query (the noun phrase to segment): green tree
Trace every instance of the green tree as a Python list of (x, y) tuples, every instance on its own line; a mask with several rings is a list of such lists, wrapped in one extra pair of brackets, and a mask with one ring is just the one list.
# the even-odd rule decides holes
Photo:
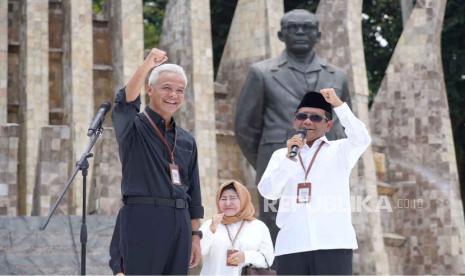
[(230, 0), (226, 1), (222, 0), (210, 0), (211, 18), (212, 40), (213, 58), (215, 77), (218, 70), (219, 65), (224, 48), (232, 21), (235, 9), (237, 4), (237, 0)]
[(465, 6), (462, 0), (448, 0), (446, 8), (442, 34), (442, 59), (450, 112), (454, 138), (457, 159), (459, 174), (461, 181), (461, 192), (463, 201), (465, 202), (465, 64)]
[(144, 31), (144, 48), (149, 49), (158, 46), (159, 44), (162, 31), (163, 18), (165, 14), (165, 8), (168, 0), (143, 0), (143, 9)]
[(374, 96), (377, 92), (384, 77), (384, 73), (388, 65), (398, 40), (402, 32), (402, 17), (400, 4), (399, 0), (364, 0), (363, 4), (362, 31), (368, 82), (370, 94), (370, 107)]

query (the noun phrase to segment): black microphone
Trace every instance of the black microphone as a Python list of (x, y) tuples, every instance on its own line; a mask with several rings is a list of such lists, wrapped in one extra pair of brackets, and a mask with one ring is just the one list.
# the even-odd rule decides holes
[[(298, 154), (299, 148), (297, 145), (293, 145), (289, 154), (290, 159), (291, 158), (296, 158), (294, 157)], [(304, 139), (306, 136), (307, 129), (298, 129), (296, 133), (297, 134), (302, 138), (300, 139)]]
[(106, 113), (111, 109), (111, 103), (109, 102), (106, 102), (102, 103), (89, 127), (87, 135), (90, 137), (91, 136), (100, 128), (105, 118)]

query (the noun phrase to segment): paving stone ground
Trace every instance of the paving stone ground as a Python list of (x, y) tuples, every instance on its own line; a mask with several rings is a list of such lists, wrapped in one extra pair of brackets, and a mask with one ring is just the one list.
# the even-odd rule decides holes
[[(80, 250), (81, 246), (79, 238), (81, 223), (81, 217), (60, 215), (52, 218), (47, 228), (43, 231), (38, 229), (46, 217), (0, 217), (0, 274), (11, 274), (15, 275), (22, 274), (42, 274), (46, 275), (55, 274), (80, 274)], [(87, 274), (109, 275), (113, 273), (108, 266), (109, 256), (108, 250), (115, 221), (115, 216), (92, 216), (87, 217), (88, 236), (86, 266)]]

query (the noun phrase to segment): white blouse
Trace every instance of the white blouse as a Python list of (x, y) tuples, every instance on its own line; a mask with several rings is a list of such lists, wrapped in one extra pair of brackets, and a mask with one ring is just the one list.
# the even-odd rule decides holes
[[(240, 275), (242, 267), (248, 264), (251, 264), (257, 267), (267, 268), (264, 256), (271, 267), (274, 259), (273, 246), (268, 227), (261, 221), (257, 219), (250, 221), (246, 221), (235, 242), (234, 249), (244, 252), (245, 262), (236, 266), (226, 266), (227, 254), (227, 250), (231, 248), (231, 243), (225, 225), (219, 224), (215, 234), (210, 231), (211, 219), (204, 222), (200, 228), (203, 233), (203, 237), (200, 244), (203, 258), (203, 266), (200, 275)], [(228, 225), (229, 230), (233, 239), (239, 229), (241, 221)]]

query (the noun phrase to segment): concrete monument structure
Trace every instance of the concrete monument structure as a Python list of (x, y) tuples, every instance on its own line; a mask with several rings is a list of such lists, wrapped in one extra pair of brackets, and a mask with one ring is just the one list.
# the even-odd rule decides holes
[(394, 232), (405, 240), (396, 246), (387, 246), (392, 274), (460, 274), (465, 272), (465, 231), (463, 207), (460, 195), (456, 160), (441, 60), (440, 40), (446, 1), (425, 0), (417, 2), (399, 40), (370, 113), (374, 149), (385, 156), (385, 181), (398, 191), (393, 196), (393, 212), (383, 218), (383, 226), (386, 232)]
[(0, 216), (14, 216), (18, 215), (17, 211), (18, 197), (18, 165), (19, 132), (20, 130), (18, 124), (2, 124), (0, 127)]
[(280, 28), (279, 21), (283, 14), (284, 7), (282, 2), (278, 1), (254, 0), (239, 0), (237, 4), (226, 43), (220, 63), (215, 83), (215, 101), (216, 133), (218, 149), (222, 154), (218, 155), (218, 176), (221, 180), (236, 179), (244, 183), (254, 195), (254, 201), (258, 211), (258, 195), (255, 184), (255, 171), (243, 156), (235, 138), (234, 129), (234, 117), (237, 100), (246, 78), (246, 73), (252, 63), (278, 55), (283, 51), (284, 45), (274, 36)]
[(116, 137), (113, 128), (105, 128), (99, 142), (94, 149), (95, 155), (93, 176), (89, 192), (89, 201), (88, 210), (90, 214), (114, 215), (118, 212), (122, 204), (121, 197), (121, 181), (122, 177), (121, 164), (119, 158)]
[[(61, 193), (65, 183), (66, 183), (70, 174), (69, 170), (69, 166), (71, 142), (71, 129), (67, 126), (47, 126), (42, 128), (39, 149), (39, 162), (37, 172), (37, 178), (34, 187), (32, 215), (39, 216), (46, 216), (52, 206), (56, 201)], [(63, 199), (54, 214), (67, 214), (71, 213), (70, 206), (72, 193), (68, 193)], [(80, 185), (74, 185), (79, 187)]]
[(0, 4), (0, 124), (5, 124), (7, 121), (7, 88), (8, 66), (8, 11), (8, 2), (3, 0)]
[(170, 0), (167, 5), (163, 26), (163, 33), (160, 44), (160, 48), (166, 51), (170, 62), (181, 65), (186, 71), (188, 79), (188, 84), (185, 94), (185, 103), (176, 117), (177, 122), (193, 134), (196, 139), (199, 161), (199, 173), (202, 192), (202, 199), (205, 210), (205, 217), (209, 217), (216, 212), (215, 197), (218, 184), (217, 169), (217, 151), (215, 134), (213, 70), (209, 0), (188, 1), (184, 0), (178, 1)]
[[(88, 142), (87, 135), (87, 129), (94, 113), (93, 82), (93, 61), (92, 12), (91, 2), (86, 1), (80, 3), (73, 1), (63, 1), (64, 18), (63, 61), (64, 65), (63, 70), (63, 101), (65, 124), (70, 126), (70, 137), (72, 141), (70, 145), (71, 155), (70, 153), (71, 160), (78, 160), (85, 148)], [(73, 185), (71, 193), (74, 196), (71, 202), (73, 214), (82, 212), (82, 185)], [(76, 183), (82, 183), (82, 176), (79, 172), (75, 179)], [(89, 170), (89, 175), (92, 175), (92, 165)], [(71, 163), (72, 171), (75, 169)], [(88, 161), (93, 164), (92, 159)]]
[[(115, 89), (121, 85), (129, 77), (127, 72), (132, 72), (143, 56), (142, 2), (134, 1), (108, 1), (104, 3), (102, 13), (93, 15), (90, 2), (78, 3), (67, 0), (51, 0), (27, 1), (9, 0), (1, 2), (6, 4), (5, 15), (0, 17), (0, 26), (8, 29), (7, 33), (2, 32), (2, 43), (7, 43), (7, 52), (2, 52), (0, 46), (0, 56), (7, 54), (7, 63), (1, 63), (0, 71), (0, 94), (4, 91), (8, 94), (0, 100), (0, 105), (4, 99), (7, 106), (1, 110), (7, 112), (1, 123), (18, 123), (21, 131), (19, 146), (18, 166), (17, 191), (10, 189), (11, 202), (18, 202), (14, 214), (31, 215), (33, 202), (41, 194), (33, 191), (38, 179), (47, 179), (39, 168), (42, 161), (51, 162), (63, 162), (59, 160), (39, 160), (39, 143), (43, 127), (52, 132), (57, 131), (56, 125), (68, 125), (70, 129), (69, 146), (59, 150), (69, 150), (67, 173), (74, 169), (74, 163), (87, 145), (87, 128), (94, 113), (103, 101), (112, 101)], [(82, 206), (82, 185), (73, 185), (69, 192), (69, 214), (79, 213)], [(108, 189), (120, 191), (120, 183), (109, 183)], [(111, 167), (106, 173), (113, 175), (120, 173), (117, 167)], [(2, 72), (1, 68), (8, 68), (8, 79)], [(74, 182), (80, 184), (82, 180), (79, 173)], [(111, 125), (109, 115), (104, 125)], [(5, 81), (8, 85), (3, 91), (1, 86)], [(116, 143), (113, 149), (109, 146), (109, 151), (117, 151)], [(88, 175), (93, 176), (92, 165)], [(36, 209), (35, 214), (44, 213)], [(120, 200), (120, 196), (111, 200)], [(100, 150), (98, 143), (95, 150)], [(52, 196), (48, 193), (41, 196)], [(93, 177), (88, 177), (89, 183)]]
[(20, 102), (18, 116), (21, 122), (20, 127), (21, 128), (19, 153), (20, 157), (19, 170), (19, 180), (18, 195), (19, 199), (18, 214), (30, 214), (32, 207), (32, 199), (33, 189), (36, 177), (36, 168), (38, 161), (38, 157), (40, 134), (41, 127), (48, 125), (49, 117), (48, 111), (49, 103), (47, 100), (49, 95), (49, 49), (48, 0), (28, 0), (22, 2), (20, 9), (21, 21), (24, 23), (20, 25), (19, 38), (19, 98)]
[[(368, 111), (368, 82), (366, 72), (361, 25), (362, 7), (363, 1), (359, 0), (353, 1), (321, 1), (316, 13), (320, 20), (320, 27), (322, 35), (320, 41), (316, 46), (316, 52), (333, 64), (340, 67), (347, 73), (348, 87), (351, 92), (352, 108), (354, 114), (364, 122), (366, 126), (371, 126)], [(358, 202), (368, 199), (367, 206), (370, 208), (364, 208), (359, 203), (353, 206), (352, 220), (357, 234), (358, 249), (354, 251), (354, 274), (389, 274), (388, 258), (385, 248), (380, 214), (376, 206), (378, 199), (376, 175), (372, 149), (368, 148), (365, 152), (352, 172), (350, 181), (351, 185), (351, 194)]]

